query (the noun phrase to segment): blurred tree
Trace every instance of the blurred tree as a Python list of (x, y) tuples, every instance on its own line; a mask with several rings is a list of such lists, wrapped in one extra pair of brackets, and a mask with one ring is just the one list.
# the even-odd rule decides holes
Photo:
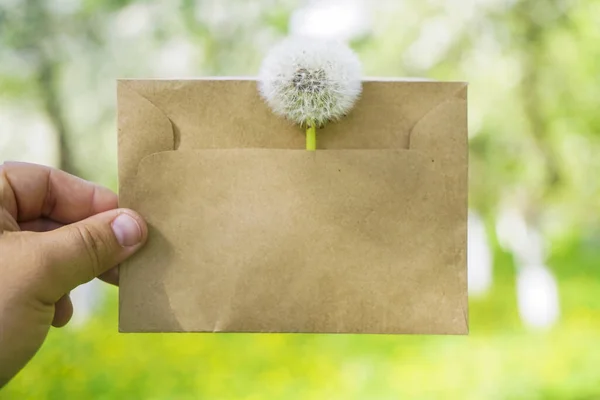
[[(85, 42), (85, 46), (93, 53), (102, 45), (102, 38), (98, 33), (98, 25), (102, 24), (103, 14), (120, 8), (132, 2), (132, 0), (86, 1), (79, 14), (73, 15), (66, 9), (60, 9), (68, 5), (55, 4), (42, 0), (25, 0), (21, 2), (9, 2), (0, 4), (0, 45), (8, 52), (3, 55), (24, 62), (27, 67), (25, 71), (4, 69), (0, 70), (0, 90), (6, 95), (17, 97), (37, 93), (41, 105), (54, 129), (60, 154), (58, 167), (72, 173), (81, 175), (82, 171), (76, 163), (72, 144), (73, 130), (66, 117), (66, 112), (60, 87), (61, 76), (65, 60), (69, 58), (69, 52), (64, 39), (67, 37)], [(86, 55), (77, 53), (77, 58)]]
[[(514, 2), (487, 2), (465, 14), (466, 21), (436, 62), (422, 70), (413, 71), (444, 79), (455, 79), (461, 72), (471, 84), (471, 105), (481, 122), (473, 128), (471, 144), (471, 201), (473, 206), (493, 220), (506, 201), (519, 208), (528, 222), (551, 236), (558, 231), (567, 235), (600, 221), (599, 185), (582, 178), (599, 165), (590, 154), (591, 150), (600, 151), (598, 114), (590, 106), (590, 87), (583, 82), (594, 80), (593, 65), (598, 66), (599, 54), (596, 46), (587, 47), (593, 42), (591, 32), (581, 32), (598, 14), (597, 1), (554, 0), (541, 3), (534, 0), (522, 0)], [(488, 60), (484, 70), (481, 61), (485, 56)]]
[[(233, 390), (240, 397), (264, 392), (280, 379), (274, 390), (289, 391), (287, 398), (377, 397), (387, 389), (390, 398), (431, 398), (437, 388), (443, 398), (598, 398), (600, 353), (596, 345), (600, 317), (598, 268), (599, 259), (600, 181), (592, 174), (600, 169), (600, 125), (598, 72), (600, 68), (600, 4), (597, 0), (482, 0), (474, 1), (366, 0), (373, 12), (372, 32), (355, 46), (370, 76), (415, 76), (470, 81), (470, 205), (485, 217), (494, 252), (494, 283), (487, 296), (470, 302), (471, 337), (467, 341), (448, 338), (393, 338), (285, 336), (176, 336), (126, 336), (114, 334), (117, 302), (113, 296), (105, 314), (77, 333), (54, 332), (42, 353), (0, 398), (123, 397), (181, 397), (202, 393), (214, 398)], [(311, 0), (255, 1), (231, 0), (0, 0), (0, 99), (24, 103), (35, 102), (46, 113), (61, 146), (61, 167), (116, 186), (116, 130), (114, 124), (114, 79), (121, 77), (181, 76), (254, 74), (267, 47), (287, 32), (291, 11)], [(508, 253), (500, 250), (493, 229), (507, 202), (554, 245), (551, 265), (558, 276), (561, 296), (561, 323), (546, 335), (524, 333), (520, 326), (514, 289), (514, 261)]]
[(199, 66), (204, 75), (214, 76), (223, 75), (254, 75), (258, 70), (258, 66), (267, 47), (279, 37), (287, 34), (290, 15), (300, 2), (300, 0), (264, 0), (259, 3), (240, 0), (230, 0), (226, 1), (214, 0), (197, 1), (193, 0), (182, 0), (179, 9), (180, 15), (186, 29), (192, 40), (200, 45), (203, 51), (202, 64)]

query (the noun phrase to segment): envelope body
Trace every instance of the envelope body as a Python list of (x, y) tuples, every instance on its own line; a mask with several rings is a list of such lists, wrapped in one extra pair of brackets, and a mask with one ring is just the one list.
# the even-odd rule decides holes
[(253, 332), (414, 334), (468, 334), (467, 267), (467, 84), (459, 82), (368, 80), (363, 83), (363, 93), (354, 110), (342, 120), (319, 130), (317, 152), (305, 151), (302, 129), (274, 115), (258, 96), (257, 82), (251, 79), (202, 79), (194, 80), (122, 80), (118, 82), (119, 205), (137, 210), (149, 224), (148, 242), (140, 252), (120, 266), (119, 323), (120, 332)]

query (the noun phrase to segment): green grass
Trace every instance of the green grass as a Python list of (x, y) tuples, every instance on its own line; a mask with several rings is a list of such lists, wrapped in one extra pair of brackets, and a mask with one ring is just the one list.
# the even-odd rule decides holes
[[(557, 266), (562, 304), (560, 323), (548, 332), (533, 332), (524, 328), (519, 321), (510, 259), (499, 253), (493, 289), (484, 299), (471, 299), (470, 310), (471, 335), (466, 337), (292, 335), (188, 334), (118, 334), (117, 329), (117, 291), (111, 288), (101, 313), (82, 329), (53, 329), (43, 348), (26, 369), (0, 393), (0, 399), (378, 399), (577, 399), (600, 399), (600, 347), (598, 341), (600, 330), (600, 280), (586, 268)], [(562, 262), (577, 266), (592, 262), (563, 256)]]

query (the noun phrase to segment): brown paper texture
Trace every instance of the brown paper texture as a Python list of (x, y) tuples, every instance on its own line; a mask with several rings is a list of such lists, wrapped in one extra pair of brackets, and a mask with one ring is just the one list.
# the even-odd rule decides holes
[(253, 79), (202, 79), (198, 80), (123, 80), (118, 82), (119, 176), (120, 206), (137, 210), (149, 223), (148, 245), (120, 267), (120, 306), (119, 327), (121, 332), (250, 332), (466, 334), (468, 329), (466, 246), (467, 232), (467, 84), (458, 82), (365, 80), (361, 100), (347, 117), (318, 131), (318, 151), (305, 151), (302, 129), (272, 114), (260, 98)]

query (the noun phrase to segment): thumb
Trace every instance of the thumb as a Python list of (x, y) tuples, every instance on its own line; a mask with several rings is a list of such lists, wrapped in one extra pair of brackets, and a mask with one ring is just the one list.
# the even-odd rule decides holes
[(136, 213), (127, 209), (117, 209), (98, 214), (79, 222), (65, 226), (49, 232), (39, 234), (38, 246), (33, 251), (42, 253), (37, 259), (42, 261), (42, 270), (39, 274), (42, 285), (40, 294), (45, 300), (56, 301), (63, 295), (76, 287), (93, 279), (126, 259), (142, 247), (147, 238), (147, 227), (143, 219)]

